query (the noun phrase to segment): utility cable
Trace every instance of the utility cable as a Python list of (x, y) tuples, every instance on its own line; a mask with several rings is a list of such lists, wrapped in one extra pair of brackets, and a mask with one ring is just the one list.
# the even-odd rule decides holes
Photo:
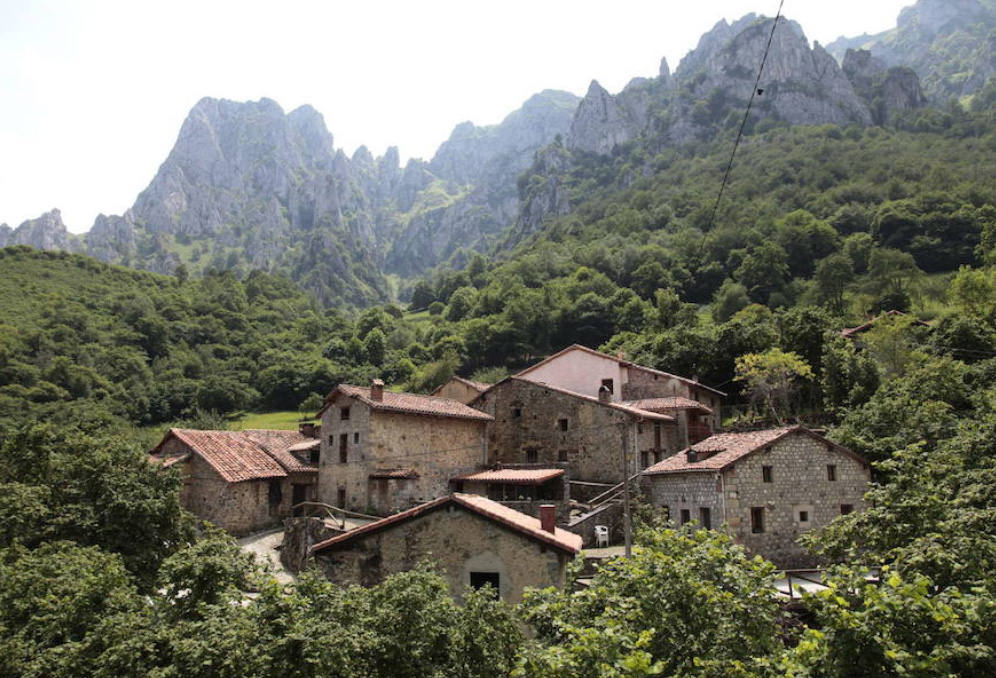
[(774, 33), (781, 15), (784, 0), (780, 0), (779, 5), (763, 55), (758, 73), (748, 101), (744, 116), (739, 129), (728, 165), (725, 171), (720, 189), (713, 208), (709, 224), (709, 231), (714, 227), (716, 215), (731, 172), (737, 150), (743, 134), (751, 109), (754, 98), (761, 93), (759, 85), (772, 42)]

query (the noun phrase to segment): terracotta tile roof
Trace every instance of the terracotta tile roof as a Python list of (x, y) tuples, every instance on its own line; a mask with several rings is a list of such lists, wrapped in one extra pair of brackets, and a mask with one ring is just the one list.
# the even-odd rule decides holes
[(713, 414), (713, 409), (697, 401), (687, 398), (679, 396), (670, 396), (668, 397), (650, 398), (628, 401), (624, 401), (623, 404), (642, 410), (656, 411), (690, 409), (694, 409), (707, 414)]
[[(856, 327), (843, 329), (840, 333), (843, 337), (848, 338), (866, 331), (872, 328), (879, 319), (886, 316), (891, 317), (906, 315), (902, 312), (897, 310), (891, 310), (863, 324)], [(917, 319), (912, 322), (916, 325), (924, 327), (928, 327), (931, 325), (921, 320)]]
[(370, 473), (368, 477), (372, 479), (414, 479), (420, 477), (415, 469), (407, 468), (398, 468), (396, 469), (386, 469), (376, 470)]
[[(317, 472), (317, 467), (287, 451), (290, 446), (310, 441), (296, 431), (254, 430), (240, 431), (225, 431), (182, 429), (175, 428), (170, 430), (153, 451), (150, 460), (163, 459), (158, 453), (167, 440), (174, 437), (182, 442), (203, 459), (227, 482), (239, 482), (249, 480), (286, 477), (288, 472)], [(178, 458), (167, 458), (162, 462), (164, 466), (173, 465)]]
[(347, 545), (357, 539), (389, 528), (395, 525), (416, 519), (430, 512), (452, 504), (500, 524), (529, 538), (573, 555), (580, 551), (582, 543), (580, 536), (559, 528), (553, 533), (543, 530), (539, 520), (509, 508), (497, 502), (475, 495), (456, 493), (434, 500), (380, 520), (360, 527), (316, 544), (309, 549), (311, 554)]
[[(643, 475), (655, 475), (686, 472), (715, 472), (726, 468), (737, 461), (773, 443), (787, 435), (795, 433), (807, 435), (865, 463), (864, 459), (849, 450), (829, 440), (802, 426), (792, 426), (773, 429), (738, 433), (723, 433), (715, 434), (677, 453), (646, 469)], [(698, 461), (689, 462), (687, 453), (690, 449), (698, 454)]]
[(329, 407), (332, 399), (336, 393), (341, 393), (359, 400), (375, 410), (420, 415), (436, 416), (483, 421), (492, 421), (494, 417), (452, 399), (425, 395), (384, 391), (382, 401), (375, 401), (370, 398), (370, 388), (341, 384), (334, 389), (327, 399), (326, 403), (319, 415)]
[(298, 473), (318, 473), (318, 466), (310, 462), (310, 451), (320, 446), (320, 440), (304, 436), (296, 431), (258, 430), (245, 430), (244, 433), (282, 466), (287, 472)]
[(541, 485), (554, 478), (565, 475), (564, 469), (555, 468), (551, 469), (503, 469), (489, 470), (456, 477), (452, 480), (514, 485)]
[(617, 362), (620, 366), (634, 368), (652, 374), (672, 378), (693, 386), (704, 389), (725, 397), (725, 393), (694, 380), (633, 363), (617, 356), (613, 356), (587, 347), (579, 344), (574, 344), (525, 369), (513, 376), (520, 377), (553, 360), (569, 352), (578, 350), (610, 360)]

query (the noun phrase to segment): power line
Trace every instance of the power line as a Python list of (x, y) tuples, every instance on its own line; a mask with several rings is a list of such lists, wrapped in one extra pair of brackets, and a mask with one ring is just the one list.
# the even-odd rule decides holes
[(738, 132), (729, 162), (724, 174), (721, 186), (714, 205), (710, 219), (709, 228), (712, 229), (721, 199), (727, 185), (729, 177), (737, 150), (743, 134), (755, 96), (760, 94), (759, 85), (772, 42), (774, 33), (781, 15), (784, 0), (780, 0), (779, 5), (763, 55), (759, 70), (746, 107), (745, 113)]

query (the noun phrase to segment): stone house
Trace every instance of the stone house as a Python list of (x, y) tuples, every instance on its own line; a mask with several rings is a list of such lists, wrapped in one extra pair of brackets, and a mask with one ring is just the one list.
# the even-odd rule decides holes
[(804, 427), (794, 426), (753, 432), (717, 434), (678, 453), (645, 470), (643, 485), (652, 505), (665, 508), (673, 521), (680, 524), (695, 520), (703, 527), (726, 530), (736, 542), (783, 568), (811, 567), (815, 561), (797, 542), (797, 538), (807, 531), (824, 527), (839, 515), (865, 508), (863, 497), (870, 482), (870, 467), (862, 457)]
[(321, 412), (321, 458), (318, 495), (324, 503), (368, 514), (386, 515), (449, 493), (449, 479), (486, 467), (488, 459), (487, 425), (493, 420), (491, 416), (457, 401), (446, 398), (386, 391), (381, 380), (374, 380), (370, 387), (339, 385), (329, 395)]
[(720, 409), (725, 393), (690, 379), (636, 364), (617, 356), (613, 356), (575, 344), (516, 374), (518, 378), (545, 384), (592, 397), (598, 397), (601, 387), (608, 388), (613, 403), (633, 405), (637, 402), (655, 400), (659, 411), (673, 415), (678, 422), (682, 445), (693, 444), (717, 430), (721, 424)]
[(319, 440), (314, 437), (314, 426), (300, 431), (260, 430), (230, 431), (171, 429), (150, 453), (150, 461), (166, 467), (177, 467), (182, 475), (181, 503), (187, 510), (237, 536), (277, 525), (291, 513), (294, 505), (315, 499), (318, 478)]
[(490, 463), (494, 465), (528, 465), (545, 468), (565, 467), (572, 481), (607, 483), (621, 483), (625, 471), (630, 478), (641, 469), (680, 449), (675, 417), (669, 414), (639, 409), (622, 402), (612, 400), (607, 389), (602, 390), (598, 398), (517, 376), (513, 376), (499, 382), (480, 395), (471, 405), (494, 417), (489, 432)]
[(466, 587), (480, 588), (487, 583), (494, 587), (502, 599), (512, 603), (520, 602), (524, 587), (564, 586), (567, 565), (581, 549), (581, 537), (556, 527), (555, 509), (548, 506), (539, 520), (481, 496), (456, 493), (447, 495), (316, 544), (309, 550), (319, 569), (336, 584), (372, 586), (392, 574), (412, 569), (425, 560), (435, 563), (449, 583), (452, 594), (458, 598)]
[(531, 516), (539, 517), (541, 505), (552, 504), (556, 506), (558, 514), (567, 517), (570, 510), (570, 488), (567, 475), (564, 468), (549, 468), (525, 467), (521, 466), (505, 467), (480, 471), (451, 479), (451, 485), (456, 492), (480, 495)]
[(489, 388), (491, 384), (474, 381), (457, 376), (453, 376), (450, 380), (435, 389), (430, 395), (438, 397), (448, 398), (466, 404), (472, 402), (481, 393)]

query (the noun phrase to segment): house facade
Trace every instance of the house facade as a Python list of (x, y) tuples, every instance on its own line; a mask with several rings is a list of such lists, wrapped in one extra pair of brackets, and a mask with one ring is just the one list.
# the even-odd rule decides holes
[(866, 460), (806, 428), (796, 426), (762, 431), (717, 434), (647, 469), (644, 473), (644, 488), (652, 505), (666, 509), (671, 519), (679, 524), (695, 520), (702, 527), (725, 530), (750, 552), (764, 557), (783, 568), (811, 567), (815, 561), (797, 542), (798, 537), (808, 531), (826, 526), (839, 515), (865, 508), (863, 497), (870, 482), (870, 469)]
[(317, 495), (319, 440), (310, 436), (313, 429), (302, 431), (251, 430), (245, 431), (207, 431), (173, 428), (150, 453), (150, 461), (165, 467), (177, 467), (183, 479), (180, 499), (184, 508), (236, 536), (275, 526), (292, 514), (292, 507), (304, 501), (313, 501)]
[(346, 509), (376, 515), (386, 515), (447, 494), (450, 479), (485, 467), (488, 460), (487, 426), (492, 420), (492, 416), (451, 399), (386, 391), (382, 382), (375, 380), (370, 387), (340, 385), (330, 393), (321, 412), (321, 463), (318, 475), (318, 494), (323, 502)]
[(725, 393), (690, 379), (633, 363), (618, 356), (613, 356), (579, 345), (573, 345), (514, 375), (519, 378), (556, 387), (595, 398), (603, 387), (609, 390), (612, 402), (632, 405), (638, 401), (658, 400), (663, 407), (668, 399), (674, 400), (667, 413), (673, 415), (678, 422), (684, 444), (693, 444), (720, 428), (720, 410)]
[(493, 586), (503, 600), (514, 603), (520, 602), (523, 588), (564, 585), (567, 565), (581, 549), (581, 537), (556, 527), (552, 507), (539, 519), (528, 516), (481, 496), (455, 493), (444, 496), (314, 545), (310, 551), (319, 569), (332, 581), (341, 585), (375, 585), (391, 574), (409, 570), (428, 559), (434, 562), (448, 582), (453, 595), (459, 598), (466, 587), (478, 588), (486, 584)]
[(548, 468), (562, 466), (568, 470), (571, 480), (607, 483), (617, 483), (648, 465), (678, 450), (678, 432), (675, 417), (664, 413), (641, 410), (612, 399), (605, 389), (597, 398), (514, 375), (497, 383), (472, 402), (473, 406), (489, 414), (494, 419), (489, 428), (489, 462), (494, 465), (529, 465)]

